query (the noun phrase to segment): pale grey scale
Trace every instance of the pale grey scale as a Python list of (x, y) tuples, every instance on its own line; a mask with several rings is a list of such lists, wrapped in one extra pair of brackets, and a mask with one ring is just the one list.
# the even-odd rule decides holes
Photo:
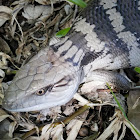
[[(37, 99), (35, 94), (32, 94), (32, 96), (28, 95), (26, 91), (26, 93), (20, 92), (22, 91), (17, 91), (16, 103), (15, 104), (16, 107), (14, 107), (18, 109), (19, 108), (23, 108), (27, 106), (31, 106), (30, 105), (35, 103), (36, 105), (37, 103), (38, 97)], [(26, 101), (26, 105), (25, 103)]]
[(54, 52), (57, 52), (59, 48), (63, 46), (67, 40), (66, 41), (62, 41), (64, 42), (60, 44), (60, 43), (55, 44), (57, 45), (51, 45), (50, 48), (53, 49)]
[[(49, 71), (52, 66), (52, 64), (50, 63), (45, 63), (47, 64), (43, 64), (43, 65), (38, 67), (37, 70), (36, 74), (37, 73), (43, 73)], [(49, 70), (48, 68), (49, 66)]]
[(6, 94), (5, 97), (5, 102), (13, 102), (13, 98), (12, 100), (13, 94), (15, 97), (15, 91), (8, 90), (7, 92), (10, 92), (12, 94)]
[(34, 67), (30, 67), (29, 72), (28, 70), (28, 75), (31, 76), (35, 75), (37, 73), (37, 69)]
[[(18, 89), (17, 89), (14, 91), (16, 95), (16, 99), (18, 100), (18, 99), (23, 97), (23, 99), (26, 94), (27, 96), (27, 91), (29, 94), (29, 90), (33, 91), (35, 87), (36, 89), (37, 87), (36, 83), (38, 82), (38, 81), (37, 81), (33, 78), (38, 76), (36, 74), (32, 76), (28, 76), (24, 78), (21, 79), (23, 80), (19, 80), (14, 83), (17, 85)], [(38, 80), (40, 81), (39, 84), (42, 85), (42, 83), (40, 79), (42, 78), (40, 77), (38, 77)], [(44, 81), (44, 75), (43, 77), (43, 83)], [(11, 88), (13, 86), (14, 88), (14, 85), (11, 85)], [(34, 82), (35, 84), (34, 85), (36, 86), (32, 86), (33, 85)], [(11, 98), (9, 96), (8, 94), (8, 98)], [(31, 86), (33, 87), (32, 89)]]
[(40, 50), (37, 55), (35, 55), (26, 65), (25, 63), (24, 70), (26, 66), (28, 70), (28, 71), (32, 69), (32, 71), (35, 67), (35, 69), (40, 66), (44, 66), (43, 65), (48, 63), (48, 52), (47, 54), (48, 49), (42, 49), (44, 50)]
[(26, 94), (25, 95), (26, 91), (27, 90), (23, 90), (19, 89), (15, 91), (16, 97), (15, 99), (17, 100), (24, 97)]
[(22, 82), (19, 78), (19, 80), (16, 81), (16, 85), (21, 89), (23, 90), (27, 89), (26, 85), (27, 87), (27, 84), (25, 84), (24, 80), (27, 81), (28, 81), (28, 84), (33, 80), (33, 76), (27, 76), (23, 78), (20, 78), (23, 79)]
[(35, 100), (32, 100), (28, 103), (30, 107), (34, 105), (35, 104), (36, 104)]
[(38, 58), (38, 59), (33, 62), (34, 61), (31, 62), (29, 61), (28, 65), (30, 65), (30, 67), (35, 67), (35, 68), (39, 66), (42, 66), (44, 64), (44, 60), (43, 62), (41, 58)]
[(48, 57), (47, 53), (49, 48), (44, 48), (40, 50), (36, 55), (32, 57), (28, 63), (33, 63), (34, 61), (38, 61), (38, 59), (43, 58), (39, 61), (47, 62), (46, 61)]
[(100, 2), (100, 0), (96, 0), (91, 2), (89, 7), (84, 11), (83, 16), (84, 17), (86, 18), (86, 22), (89, 23), (90, 23), (90, 25), (94, 24), (95, 26), (93, 32), (95, 32), (100, 40), (106, 42), (106, 44), (109, 49), (109, 53), (113, 55), (114, 55), (114, 57), (118, 56), (122, 54), (124, 55), (123, 60), (126, 64), (125, 63), (125, 67), (129, 67), (129, 61), (127, 57), (129, 54), (129, 49), (127, 48), (127, 44), (125, 44), (122, 40), (118, 38), (117, 34), (114, 30), (110, 20), (107, 14), (106, 15), (106, 10), (104, 10), (103, 6), (99, 4)]
[[(37, 74), (42, 72), (43, 72), (43, 73), (48, 71), (48, 65), (50, 65), (50, 63), (48, 63), (44, 62), (47, 64), (42, 64), (42, 63), (37, 67), (35, 67), (36, 63), (35, 64), (34, 67), (29, 67), (30, 65), (28, 64), (26, 64), (25, 67), (27, 66), (29, 69), (28, 68), (28, 72), (24, 73), (26, 72), (23, 70), (19, 71), (16, 76), (18, 77), (18, 79), (14, 79), (16, 85), (17, 85), (19, 93), (23, 91), (21, 90), (25, 91), (28, 91), (28, 88), (31, 87), (31, 86), (33, 87), (35, 86), (32, 86), (33, 85), (36, 85), (37, 81), (38, 79), (38, 81), (41, 80), (43, 80), (44, 83), (44, 78), (45, 78), (44, 74)], [(40, 83), (39, 85), (43, 84), (42, 83), (41, 81), (38, 83)], [(30, 61), (30, 63), (34, 63), (33, 61)], [(24, 71), (23, 75), (20, 73)], [(27, 75), (28, 73), (28, 76), (24, 76), (25, 74)], [(12, 86), (11, 84), (11, 87), (14, 87), (14, 85)], [(34, 87), (38, 88), (36, 86)]]
[(18, 90), (18, 86), (16, 86), (15, 82), (10, 83), (13, 85), (9, 87), (7, 91), (14, 91)]
[(23, 66), (20, 68), (20, 72), (19, 70), (18, 72), (14, 78), (13, 82), (23, 78), (27, 77), (29, 72), (30, 66), (27, 64)]
[(10, 111), (11, 110), (14, 108), (17, 109), (17, 105), (14, 101), (12, 104), (6, 104), (5, 107), (9, 106), (8, 107)]
[[(13, 92), (9, 92), (12, 94), (8, 94), (8, 98), (6, 94), (5, 98), (5, 102), (9, 101), (8, 102), (7, 104), (5, 104), (5, 108), (6, 107), (10, 108), (8, 109), (17, 108), (18, 104), (17, 106), (17, 102), (18, 98), (23, 98), (27, 95), (25, 95), (25, 91), (22, 91), (21, 93), (21, 90), (19, 95), (19, 90)], [(12, 100), (13, 96), (14, 94), (15, 100), (14, 101)], [(12, 104), (8, 104), (10, 101), (11, 103)], [(7, 99), (8, 99), (8, 100), (7, 101)]]
[[(81, 55), (79, 55), (79, 60), (76, 62), (74, 62), (75, 57), (77, 57), (76, 55), (79, 50), (82, 49), (84, 53), (87, 52), (89, 52), (89, 48), (87, 46), (87, 41), (85, 39), (85, 35), (80, 32), (72, 32), (74, 33), (70, 34), (69, 39), (72, 43), (70, 47), (66, 50), (64, 49), (65, 50), (61, 52), (60, 57), (64, 57), (66, 62), (69, 62), (73, 64), (73, 66), (77, 66), (80, 62), (82, 58), (81, 59)], [(56, 55), (58, 51), (59, 53), (59, 50), (65, 43), (64, 44), (56, 46), (56, 45), (51, 46), (51, 48), (55, 51)], [(70, 53), (69, 52), (73, 47), (77, 47), (77, 51), (70, 52), (71, 55), (69, 57), (66, 55)]]
[(29, 72), (21, 69), (19, 73), (18, 74), (17, 76), (16, 74), (15, 80), (18, 81), (16, 80), (21, 79), (27, 77), (28, 73)]
[[(87, 78), (86, 76), (84, 80), (83, 81), (83, 82), (86, 81), (85, 85), (86, 87), (86, 82), (88, 85), (91, 81), (91, 83), (95, 81), (97, 84), (98, 86), (98, 81), (102, 86), (107, 88), (106, 83), (107, 83), (117, 89), (125, 90), (129, 90), (132, 86), (132, 85), (128, 79), (124, 77), (126, 76), (122, 75), (116, 71), (112, 71), (100, 70), (94, 70), (96, 71), (92, 71), (92, 72), (87, 74)], [(88, 89), (91, 90), (93, 89)], [(98, 90), (98, 87), (97, 88)]]
[(81, 61), (85, 54), (85, 52), (81, 49), (80, 49), (75, 56), (73, 60), (74, 63), (78, 65), (81, 65)]
[(44, 72), (43, 74), (39, 73), (40, 74), (36, 74), (34, 77), (34, 80), (44, 80), (45, 76), (44, 78)]
[[(65, 58), (65, 61), (69, 61), (70, 62), (71, 60), (72, 62), (75, 55), (78, 51), (77, 46), (73, 45), (72, 45), (67, 52), (63, 57)], [(70, 61), (69, 60), (70, 58)]]

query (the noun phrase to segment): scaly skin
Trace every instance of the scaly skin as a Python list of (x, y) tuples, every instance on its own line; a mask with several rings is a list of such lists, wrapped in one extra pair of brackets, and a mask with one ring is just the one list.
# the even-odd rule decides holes
[[(6, 92), (5, 97), (3, 103), (4, 108), (10, 111), (15, 111), (19, 112), (39, 110), (65, 104), (71, 99), (77, 90), (80, 83), (85, 82), (89, 78), (94, 70), (100, 69), (108, 71), (109, 70), (116, 70), (122, 68), (128, 68), (136, 66), (140, 66), (140, 5), (140, 0), (95, 0), (92, 2), (90, 2), (88, 6), (81, 15), (81, 16), (72, 29), (71, 34), (57, 44), (46, 48), (47, 49), (42, 50), (35, 56), (24, 66), (18, 71), (12, 83), (9, 88)], [(120, 81), (120, 83), (116, 85), (120, 85), (127, 82), (125, 78), (119, 78), (123, 80), (118, 80), (120, 75), (116, 74), (115, 80), (108, 80), (117, 83)], [(108, 79), (112, 79), (108, 72), (104, 72), (106, 76), (111, 78)], [(43, 91), (43, 95), (38, 95), (38, 94)], [(127, 84), (126, 87), (130, 88)]]

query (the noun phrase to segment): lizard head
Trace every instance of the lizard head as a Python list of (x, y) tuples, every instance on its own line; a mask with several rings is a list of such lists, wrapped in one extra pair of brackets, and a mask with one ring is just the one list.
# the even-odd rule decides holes
[(54, 51), (49, 51), (49, 53), (45, 52), (48, 51), (45, 49), (43, 50), (42, 50), (35, 56), (17, 72), (11, 84), (7, 90), (3, 101), (3, 107), (7, 110), (15, 112), (25, 112), (30, 111), (41, 110), (47, 108), (49, 108), (62, 105), (68, 102), (72, 98), (78, 87), (80, 82), (81, 82), (81, 72), (66, 62), (65, 62), (56, 56), (53, 52)]

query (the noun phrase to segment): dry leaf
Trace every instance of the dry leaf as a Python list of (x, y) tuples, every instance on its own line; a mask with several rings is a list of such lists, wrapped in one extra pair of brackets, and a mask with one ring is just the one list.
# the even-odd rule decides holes
[(12, 10), (6, 6), (0, 6), (0, 27), (8, 20), (12, 17), (11, 16)]
[(47, 0), (34, 0), (40, 4), (45, 5), (52, 3), (54, 3), (52, 4), (59, 2), (64, 1), (66, 0), (53, 0), (47, 1), (49, 0), (45, 1)]
[(0, 82), (2, 82), (2, 81), (5, 76), (5, 72), (4, 71), (0, 69), (0, 77), (3, 77), (1, 78), (0, 78)]
[(0, 122), (4, 120), (5, 119), (11, 115), (3, 115), (1, 116), (0, 117)]
[(47, 1), (45, 0), (34, 0), (40, 4), (45, 5), (47, 4)]
[(10, 116), (11, 115), (9, 115), (2, 109), (0, 109), (0, 122), (4, 120), (5, 119)]
[(12, 115), (8, 115), (1, 107), (0, 109), (0, 122), (7, 118), (8, 117), (13, 120), (14, 120), (13, 116)]
[(9, 46), (5, 40), (3, 40), (0, 36), (0, 51), (4, 52), (5, 53), (10, 53), (10, 51), (11, 51)]
[(17, 124), (18, 123), (14, 121), (14, 122), (11, 123), (9, 127), (9, 137), (13, 137), (13, 133)]
[(2, 99), (4, 98), (3, 89), (2, 83), (3, 79), (5, 76), (5, 72), (4, 71), (0, 69), (0, 105), (2, 105)]
[(3, 69), (7, 69), (7, 63), (8, 63), (7, 59), (11, 60), (9, 59), (11, 59), (10, 56), (2, 52), (0, 52), (0, 56), (2, 57), (0, 61), (0, 68)]
[(73, 120), (68, 124), (67, 129), (67, 130), (71, 129), (71, 130), (68, 135), (67, 140), (75, 140), (83, 123), (83, 121), (79, 120)]
[(3, 133), (9, 132), (9, 128), (10, 122), (8, 119), (6, 119), (0, 123), (0, 135)]
[(50, 128), (51, 124), (48, 124), (44, 126), (42, 130), (41, 137), (40, 135), (40, 140), (48, 140), (50, 136), (51, 131), (53, 128), (53, 126), (51, 127)]
[(22, 14), (26, 19), (30, 20), (34, 20), (40, 18), (41, 20), (42, 17), (50, 15), (51, 11), (51, 7), (49, 6), (42, 6), (44, 5), (36, 6), (32, 5), (28, 5), (24, 7), (24, 12), (22, 12)]
[[(126, 126), (129, 128), (134, 135), (137, 140), (139, 140), (139, 136), (138, 135), (134, 130), (134, 129), (137, 130), (138, 133), (140, 133), (138, 129), (130, 122), (127, 121), (124, 117), (121, 111), (119, 109), (114, 115), (115, 118), (105, 130), (97, 139), (98, 140), (104, 140), (106, 139), (113, 134), (114, 134), (113, 140), (122, 140), (124, 138), (126, 130)], [(121, 129), (122, 127), (122, 131), (119, 137), (118, 139), (118, 134)]]
[(1, 140), (11, 140), (11, 139), (8, 134), (9, 130), (10, 120), (9, 122), (6, 118), (4, 121), (0, 122), (0, 136)]
[(129, 92), (129, 96), (127, 98), (128, 112), (128, 117), (131, 122), (140, 130), (140, 120), (139, 122), (140, 114), (140, 90), (138, 89), (136, 90), (132, 90)]
[(33, 129), (34, 127), (35, 129), (35, 125), (33, 123), (27, 122), (22, 122), (17, 125), (19, 125), (23, 127), (24, 128), (26, 128), (21, 131), (29, 131)]
[(27, 140), (42, 140), (38, 137), (32, 136), (26, 139)]
[(64, 140), (63, 137), (63, 126), (64, 125), (61, 124), (57, 125), (57, 126), (53, 128), (52, 133), (51, 131), (52, 140)]
[[(137, 140), (140, 140), (140, 138), (138, 134), (133, 130), (135, 129), (140, 135), (140, 131), (130, 122), (130, 123), (126, 120), (124, 120), (124, 124), (129, 128), (134, 135)], [(131, 125), (130, 126), (130, 124), (131, 124)], [(132, 128), (132, 126), (133, 126), (133, 127)]]

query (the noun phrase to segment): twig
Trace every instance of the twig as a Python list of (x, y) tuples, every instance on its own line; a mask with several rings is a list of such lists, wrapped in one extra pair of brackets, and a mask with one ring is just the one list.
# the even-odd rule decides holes
[[(68, 123), (77, 116), (81, 114), (86, 111), (89, 107), (90, 106), (85, 105), (79, 109), (73, 114), (65, 119), (63, 122), (59, 122), (53, 123), (51, 124), (50, 128), (53, 127), (55, 127), (60, 124), (67, 124)], [(23, 140), (24, 140), (35, 133), (36, 133), (36, 128), (33, 129), (24, 134), (21, 138)], [(41, 126), (37, 129), (39, 129), (39, 132), (43, 130), (41, 129), (45, 126)]]

